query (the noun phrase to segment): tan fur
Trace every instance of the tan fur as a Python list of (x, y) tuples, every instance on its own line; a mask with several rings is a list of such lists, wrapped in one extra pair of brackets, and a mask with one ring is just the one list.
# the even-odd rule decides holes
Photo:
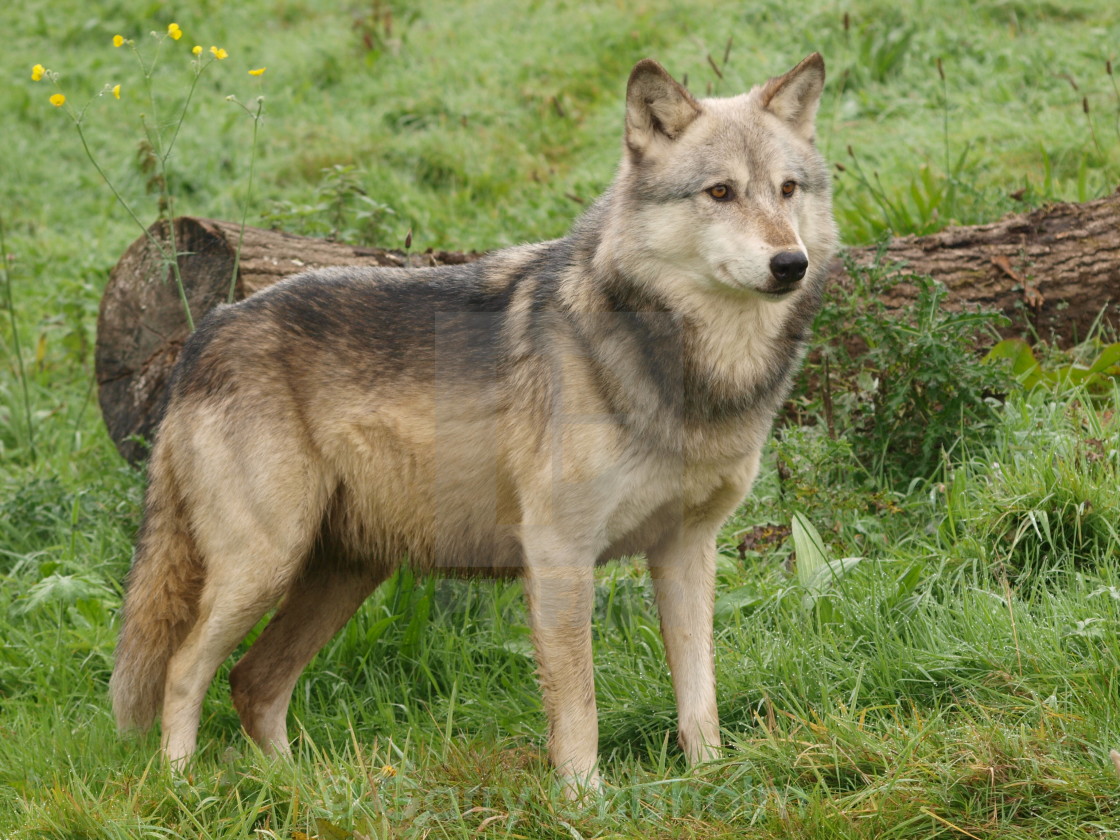
[(194, 752), (203, 696), (218, 667), (264, 613), (280, 605), (266, 629), (230, 674), (233, 701), (246, 731), (267, 750), (288, 750), (285, 718), (291, 692), (304, 666), (399, 563), (449, 574), (522, 576), (549, 730), (549, 755), (571, 794), (598, 784), (597, 725), (591, 643), (595, 563), (643, 551), (648, 558), (677, 702), (681, 746), (692, 763), (713, 758), (719, 747), (712, 638), (715, 535), (755, 480), (761, 448), (800, 359), (835, 244), (827, 169), (813, 145), (812, 121), (823, 82), (823, 62), (813, 55), (789, 73), (733, 100), (696, 100), (653, 61), (638, 63), (628, 85), (624, 158), (613, 186), (565, 239), (508, 249), (467, 267), (406, 272), (337, 268), (304, 274), (208, 316), (183, 350), (153, 454), (145, 517), (130, 578), (111, 694), (121, 727), (147, 726), (162, 703), (163, 752), (178, 766)]

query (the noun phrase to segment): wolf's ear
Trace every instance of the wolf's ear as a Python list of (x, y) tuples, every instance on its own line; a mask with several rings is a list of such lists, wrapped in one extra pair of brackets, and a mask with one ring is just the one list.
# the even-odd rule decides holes
[(701, 106), (684, 87), (671, 77), (661, 65), (652, 59), (644, 59), (636, 64), (630, 76), (627, 89), (626, 134), (626, 143), (632, 152), (639, 156), (653, 143), (661, 139), (675, 140), (700, 113)]
[(825, 77), (824, 61), (820, 53), (813, 53), (800, 62), (796, 67), (784, 75), (770, 79), (761, 89), (761, 102), (763, 106), (787, 123), (798, 134), (808, 140), (813, 138), (815, 118), (823, 89)]

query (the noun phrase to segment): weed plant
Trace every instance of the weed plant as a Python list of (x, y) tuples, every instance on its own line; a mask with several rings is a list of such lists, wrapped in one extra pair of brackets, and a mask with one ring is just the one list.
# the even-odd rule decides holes
[[(393, 578), (313, 661), (292, 698), (292, 760), (265, 758), (240, 734), (222, 672), (204, 706), (201, 754), (188, 773), (174, 777), (157, 759), (158, 735), (119, 739), (105, 697), (123, 583), (139, 515), (143, 475), (120, 462), (97, 415), (91, 358), (98, 302), (109, 269), (139, 231), (90, 168), (71, 126), (27, 73), (37, 62), (65, 72), (66, 94), (97, 90), (119, 72), (122, 53), (108, 46), (117, 32), (205, 32), (229, 51), (218, 69), (198, 77), (188, 121), (165, 161), (177, 212), (262, 223), (389, 246), (483, 249), (559, 235), (609, 180), (619, 152), (622, 86), (633, 61), (652, 54), (701, 93), (734, 94), (819, 48), (830, 66), (819, 142), (836, 165), (836, 212), (848, 243), (992, 219), (1011, 209), (1108, 194), (1120, 180), (1120, 102), (1114, 73), (1120, 18), (1116, 3), (928, 2), (777, 3), (538, 4), (376, 1), (346, 9), (322, 1), (165, 6), (64, 0), (49, 5), (0, 4), (5, 43), (0, 214), (4, 233), (0, 333), (0, 836), (18, 838), (750, 837), (767, 838), (1116, 838), (1120, 781), (1108, 753), (1120, 745), (1120, 426), (1120, 396), (1105, 335), (1083, 349), (994, 354), (1005, 361), (982, 363), (975, 348), (991, 321), (944, 311), (938, 287), (884, 265), (858, 275), (853, 300), (821, 317), (818, 345), (752, 494), (719, 538), (716, 653), (725, 756), (691, 772), (673, 742), (675, 710), (647, 580), (640, 561), (612, 564), (599, 571), (594, 629), (605, 795), (581, 807), (559, 800), (545, 759), (544, 726), (519, 584)], [(132, 155), (141, 134), (99, 117), (117, 104), (111, 88), (82, 127), (106, 174), (131, 207), (145, 206), (152, 147)], [(261, 135), (225, 99), (260, 66), (268, 66), (269, 126)], [(892, 282), (917, 283), (921, 300), (908, 319), (886, 319), (874, 300)], [(171, 65), (160, 63), (152, 80), (164, 85)]]
[[(31, 70), (32, 82), (48, 81), (55, 91), (48, 99), (50, 104), (66, 114), (72, 122), (82, 149), (89, 163), (110, 191), (127, 217), (131, 219), (160, 255), (174, 280), (182, 304), (185, 322), (193, 331), (194, 319), (180, 271), (175, 227), (171, 222), (175, 214), (175, 194), (171, 187), (172, 169), (170, 161), (202, 75), (212, 64), (227, 59), (228, 50), (212, 45), (208, 54), (200, 44), (191, 48), (189, 84), (180, 104), (165, 117), (154, 80), (163, 49), (173, 49), (184, 33), (178, 23), (172, 22), (161, 32), (149, 32), (155, 42), (148, 53), (133, 39), (115, 33), (110, 42), (115, 50), (126, 46), (139, 68), (147, 113), (141, 112), (142, 139), (138, 147), (137, 160), (140, 171), (147, 177), (146, 190), (157, 195), (158, 216), (166, 233), (166, 238), (153, 234), (131, 203), (121, 192), (90, 145), (86, 123), (87, 112), (98, 98), (121, 100), (123, 85), (106, 83), (101, 91), (79, 108), (74, 106), (63, 91), (62, 74), (36, 63)], [(252, 117), (254, 124), (250, 154), (248, 182), (251, 196), (258, 128), (263, 107), (263, 97), (257, 97), (255, 108), (244, 105), (231, 95), (227, 99), (236, 102)], [(229, 296), (232, 303), (237, 261), (236, 258)], [(241, 216), (243, 234), (249, 199)], [(266, 68), (249, 70), (250, 75), (260, 76)], [(183, 47), (181, 59), (188, 53)]]
[[(955, 312), (944, 306), (948, 290), (932, 279), (907, 272), (904, 266), (882, 263), (881, 255), (868, 267), (845, 261), (852, 288), (824, 310), (816, 322), (819, 353), (807, 363), (800, 388), (792, 402), (802, 418), (823, 418), (830, 436), (836, 438), (838, 428), (844, 429), (854, 457), (869, 474), (885, 476), (893, 484), (905, 483), (916, 476), (925, 476), (959, 441), (965, 428), (972, 440), (981, 440), (995, 418), (996, 395), (1007, 390), (1007, 369), (978, 363), (976, 344), (994, 341), (1003, 318), (996, 313), (980, 311)], [(887, 310), (884, 299), (901, 283), (917, 289), (910, 311), (895, 315)]]

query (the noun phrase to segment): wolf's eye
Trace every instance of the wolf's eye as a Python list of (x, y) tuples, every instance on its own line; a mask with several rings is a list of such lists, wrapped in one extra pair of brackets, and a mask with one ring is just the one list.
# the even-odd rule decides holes
[(780, 188), (782, 196), (787, 198), (793, 195), (797, 188), (797, 183), (791, 179), (783, 183)]
[(711, 197), (717, 201), (727, 201), (731, 199), (733, 195), (731, 188), (725, 184), (717, 184), (705, 190)]

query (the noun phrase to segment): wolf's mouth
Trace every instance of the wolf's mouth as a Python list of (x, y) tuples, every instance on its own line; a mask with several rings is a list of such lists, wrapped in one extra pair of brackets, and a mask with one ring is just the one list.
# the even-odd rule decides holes
[(761, 290), (764, 294), (778, 298), (783, 298), (801, 288), (802, 284), (800, 279), (789, 281), (777, 281), (768, 285), (768, 286)]
[(800, 288), (800, 283), (794, 283), (787, 286), (773, 287), (755, 290), (763, 297), (772, 300), (780, 300), (785, 298)]
[(800, 288), (802, 284), (800, 279), (785, 282), (777, 280), (771, 276), (765, 284), (758, 284), (737, 278), (726, 265), (719, 265), (715, 272), (717, 280), (730, 288), (755, 294), (769, 300), (782, 300)]

